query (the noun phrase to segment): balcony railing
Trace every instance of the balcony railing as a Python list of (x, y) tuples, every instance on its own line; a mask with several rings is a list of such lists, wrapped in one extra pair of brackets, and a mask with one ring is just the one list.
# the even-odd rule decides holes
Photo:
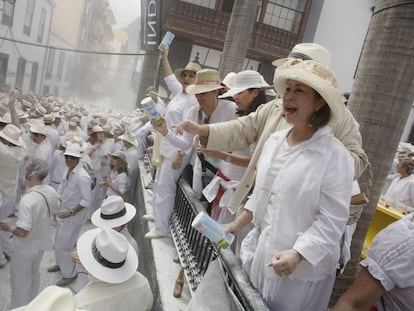
[(179, 257), (184, 269), (187, 281), (189, 285), (191, 294), (195, 291), (200, 283), (211, 261), (218, 257), (223, 267), (222, 276), (227, 282), (227, 288), (235, 295), (230, 295), (228, 299), (233, 299), (234, 305), (239, 311), (267, 311), (269, 310), (260, 296), (250, 283), (247, 275), (242, 269), (240, 260), (229, 250), (221, 250), (198, 232), (190, 226), (195, 216), (201, 211), (205, 211), (204, 207), (196, 197), (188, 183), (181, 177), (178, 184), (173, 215), (171, 216), (170, 226), (173, 238)]
[[(223, 47), (227, 30), (231, 15), (228, 13), (219, 11), (180, 1), (174, 1), (169, 12), (168, 23), (168, 28), (178, 35), (186, 38), (190, 38), (197, 44), (207, 46), (221, 50)], [(261, 23), (256, 23), (254, 27), (250, 43), (247, 57), (252, 58), (264, 58), (272, 60), (286, 56), (294, 45), (302, 40), (302, 35)]]

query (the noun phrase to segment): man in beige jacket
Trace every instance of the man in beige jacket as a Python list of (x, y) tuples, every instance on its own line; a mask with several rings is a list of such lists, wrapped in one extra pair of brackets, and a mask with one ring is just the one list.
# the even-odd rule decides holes
[[(184, 130), (192, 132), (199, 135), (200, 141), (207, 149), (241, 150), (252, 144), (257, 143), (245, 173), (228, 207), (232, 212), (236, 211), (246, 198), (254, 184), (256, 173), (256, 165), (262, 151), (263, 146), (270, 135), (276, 131), (287, 128), (288, 124), (282, 116), (282, 99), (276, 99), (266, 104), (262, 105), (254, 112), (246, 116), (222, 123), (205, 125), (199, 125), (186, 121), (182, 123)], [(362, 147), (362, 139), (359, 130), (359, 125), (349, 110), (345, 109), (344, 115), (333, 124), (328, 124), (332, 129), (334, 136), (340, 140), (349, 151), (355, 163), (355, 179), (359, 178), (362, 173), (369, 164), (368, 159)], [(317, 61), (329, 67), (330, 59), (330, 52), (320, 45), (313, 43), (301, 43), (294, 47), (287, 58), (293, 58), (312, 59)], [(281, 59), (273, 62), (273, 65), (278, 66), (282, 64), (287, 59)]]

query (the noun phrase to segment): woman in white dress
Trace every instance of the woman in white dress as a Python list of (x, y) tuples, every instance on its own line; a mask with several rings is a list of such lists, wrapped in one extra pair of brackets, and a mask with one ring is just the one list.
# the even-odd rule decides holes
[(114, 195), (119, 196), (123, 198), (125, 194), (127, 186), (128, 176), (128, 170), (127, 165), (126, 158), (125, 154), (121, 151), (116, 152), (111, 154), (110, 165), (111, 169), (110, 176), (106, 178), (106, 180), (101, 183), (101, 186), (107, 187), (106, 196), (108, 197)]
[(396, 171), (398, 172), (399, 176), (392, 181), (387, 191), (384, 196), (386, 200), (392, 200), (397, 206), (399, 202), (410, 207), (414, 207), (414, 159), (408, 157), (408, 156), (398, 157), (398, 163), (396, 167)]
[(335, 278), (336, 268), (340, 250), (340, 241), (348, 218), (354, 168), (349, 152), (345, 148), (332, 134), (330, 128), (325, 125), (340, 116), (344, 110), (343, 101), (338, 91), (335, 76), (328, 68), (314, 61), (290, 60), (276, 69), (274, 82), (276, 90), (283, 98), (284, 117), (292, 126), (286, 130), (280, 131), (271, 135), (265, 144), (257, 168), (256, 184), (252, 195), (247, 202), (241, 215), (233, 222), (226, 226), (226, 231), (236, 233), (253, 219), (254, 227), (243, 241), (240, 255), (244, 268), (248, 274), (252, 283), (261, 294), (271, 310), (326, 310)]

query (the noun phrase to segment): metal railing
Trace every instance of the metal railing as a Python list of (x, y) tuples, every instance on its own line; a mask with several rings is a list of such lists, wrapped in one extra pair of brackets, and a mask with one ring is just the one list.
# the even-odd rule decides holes
[(201, 202), (197, 199), (188, 183), (182, 178), (178, 181), (174, 210), (170, 222), (170, 226), (173, 239), (188, 282), (191, 294), (196, 290), (202, 279), (209, 265), (215, 258), (219, 258), (223, 268), (222, 277), (227, 281), (227, 285), (234, 295), (232, 295), (238, 310), (242, 311), (246, 310), (251, 311), (261, 310), (265, 311), (269, 310), (259, 294), (252, 286), (247, 275), (242, 269), (240, 260), (233, 254), (231, 250), (224, 250), (220, 249), (197, 231), (192, 228), (191, 224), (196, 215), (200, 212), (205, 210)]

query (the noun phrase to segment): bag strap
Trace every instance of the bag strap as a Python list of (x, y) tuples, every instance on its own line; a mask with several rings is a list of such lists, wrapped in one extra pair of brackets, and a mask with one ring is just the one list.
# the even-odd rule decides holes
[(32, 190), (31, 192), (35, 192), (41, 195), (45, 201), (46, 205), (47, 205), (49, 217), (50, 217), (51, 213), (51, 211), (50, 207), (48, 203), (48, 201), (45, 195), (41, 192), (36, 190)]
[[(202, 174), (206, 174), (206, 169), (208, 169), (215, 175), (217, 174), (218, 170), (218, 169), (207, 160), (206, 160), (204, 155), (201, 153), (197, 153), (197, 155), (200, 160), (202, 168)], [(209, 119), (207, 116), (203, 121), (202, 116), (202, 112), (201, 107), (198, 112), (198, 124), (207, 124), (209, 123)]]

